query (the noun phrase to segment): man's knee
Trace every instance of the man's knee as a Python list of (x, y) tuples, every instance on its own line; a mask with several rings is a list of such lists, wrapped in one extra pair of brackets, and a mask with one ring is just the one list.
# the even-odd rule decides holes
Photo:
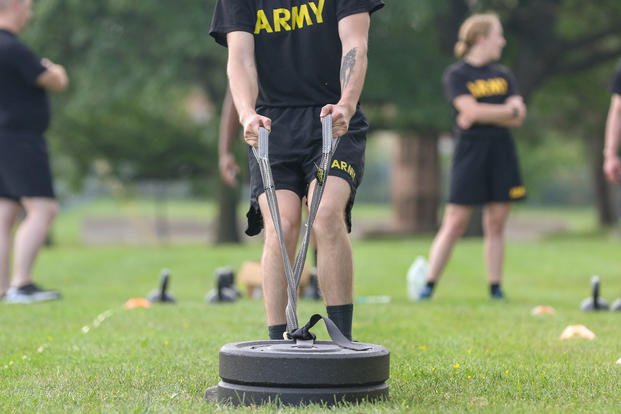
[[(285, 240), (289, 241), (293, 239), (297, 240), (297, 233), (300, 225), (299, 220), (285, 216), (280, 218), (280, 222), (282, 233), (285, 238)], [(264, 227), (266, 242), (274, 243), (278, 243), (278, 240), (274, 224), (271, 220), (268, 222), (266, 222)]]
[(349, 183), (343, 178), (336, 176), (330, 176), (326, 182), (324, 191), (313, 226), (314, 233), (318, 236), (324, 235), (337, 234), (341, 232), (347, 233), (347, 226), (345, 218), (346, 207), (351, 195), (351, 188)]
[(313, 227), (314, 232), (317, 238), (323, 239), (327, 237), (335, 236), (342, 233), (347, 233), (347, 229), (345, 221), (345, 217), (343, 209), (339, 208), (320, 208), (315, 219)]

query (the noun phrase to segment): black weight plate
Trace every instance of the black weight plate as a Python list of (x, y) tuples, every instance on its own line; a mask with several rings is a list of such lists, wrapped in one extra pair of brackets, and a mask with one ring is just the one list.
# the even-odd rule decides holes
[(342, 387), (381, 384), (389, 378), (389, 353), (384, 347), (373, 344), (364, 344), (369, 346), (369, 350), (359, 351), (342, 348), (330, 341), (318, 341), (308, 344), (297, 344), (292, 341), (254, 341), (225, 344), (220, 351), (220, 363), (219, 374), (223, 381), (231, 383), (261, 386), (305, 387), (309, 386), (316, 387), (337, 386)]
[(258, 405), (273, 402), (288, 405), (304, 405), (314, 403), (326, 404), (330, 406), (345, 402), (349, 403), (370, 402), (388, 399), (389, 389), (385, 383), (355, 387), (300, 388), (270, 387), (253, 386), (238, 384), (232, 384), (222, 381), (217, 385), (217, 401), (221, 403), (230, 403), (234, 405)]

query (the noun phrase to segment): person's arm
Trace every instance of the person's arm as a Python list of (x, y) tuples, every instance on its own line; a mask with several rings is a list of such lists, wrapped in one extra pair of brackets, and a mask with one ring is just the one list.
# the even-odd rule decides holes
[(503, 127), (511, 128), (515, 128), (520, 127), (523, 123), (527, 113), (527, 109), (522, 97), (518, 95), (514, 95), (507, 98), (505, 103), (512, 107), (513, 116), (510, 120), (504, 121), (500, 121), (496, 124)]
[(474, 123), (485, 124), (491, 124), (506, 127), (520, 126), (526, 114), (526, 107), (521, 97), (517, 96), (510, 97), (502, 104), (497, 104), (479, 103), (472, 95), (460, 95), (453, 100), (453, 104), (458, 112), (457, 121), (458, 126), (463, 129), (469, 129)]
[(62, 66), (54, 63), (47, 59), (42, 59), (41, 64), (47, 69), (39, 75), (36, 80), (36, 84), (42, 88), (55, 92), (62, 92), (68, 87), (69, 81), (65, 68)]
[(604, 161), (603, 168), (606, 178), (611, 182), (617, 182), (621, 181), (621, 161), (618, 155), (619, 147), (621, 139), (621, 95), (617, 94), (613, 94), (611, 100), (607, 118), (605, 135), (604, 156)]
[(254, 38), (251, 33), (239, 31), (227, 33), (228, 54), (227, 73), (229, 80), (229, 84), (234, 102), (238, 112), (239, 120), (243, 127), (244, 131), (244, 139), (250, 146), (256, 146), (258, 139), (258, 130), (261, 125), (269, 130), (271, 127), (271, 119), (258, 115), (255, 108), (258, 94), (258, 78), (254, 53)]
[(321, 113), (322, 117), (332, 113), (333, 120), (333, 136), (342, 136), (347, 132), (350, 121), (354, 114), (362, 92), (367, 68), (368, 33), (370, 25), (370, 14), (365, 12), (347, 16), (340, 20), (338, 26), (342, 47), (342, 56), (340, 76), (341, 88), (341, 98), (336, 104), (329, 104), (323, 107)]
[(236, 109), (229, 89), (227, 88), (222, 108), (219, 130), (218, 152), (219, 156), (219, 169), (222, 180), (228, 185), (232, 187), (237, 184), (237, 175), (240, 169), (236, 161), (231, 149), (234, 140), (238, 134), (239, 130), (238, 114)]

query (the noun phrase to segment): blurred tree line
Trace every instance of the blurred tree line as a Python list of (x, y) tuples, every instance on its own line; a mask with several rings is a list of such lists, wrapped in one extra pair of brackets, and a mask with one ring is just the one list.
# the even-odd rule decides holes
[[(441, 78), (443, 70), (454, 61), (452, 50), (460, 23), (472, 12), (493, 10), (501, 16), (508, 42), (502, 62), (513, 69), (529, 108), (528, 122), (516, 134), (517, 141), (536, 150), (551, 132), (564, 139), (581, 142), (590, 160), (600, 222), (609, 224), (615, 220), (609, 192), (601, 173), (601, 154), (604, 123), (609, 101), (608, 83), (621, 52), (621, 1), (601, 0), (594, 4), (576, 0), (386, 0), (386, 7), (374, 15), (370, 37), (369, 66), (362, 106), (371, 119), (373, 128), (396, 131), (400, 138), (393, 165), (392, 191), (395, 219), (400, 228), (413, 232), (435, 231), (440, 200), (440, 165), (438, 157), (438, 137), (452, 130), (450, 110), (442, 91)], [(107, 173), (127, 183), (137, 179), (193, 179), (205, 184), (211, 196), (219, 198), (222, 211), (235, 211), (236, 197), (217, 182), (217, 137), (218, 115), (226, 84), (225, 67), (226, 51), (207, 36), (215, 0), (178, 0), (174, 2), (111, 0), (88, 2), (77, 0), (48, 0), (35, 3), (35, 18), (24, 37), (38, 52), (67, 66), (72, 82), (71, 91), (55, 99), (55, 116), (50, 136), (57, 171), (77, 185), (92, 172), (96, 160), (108, 166)], [(237, 241), (234, 217), (223, 223), (232, 231), (222, 233), (221, 240)]]
[(66, 66), (71, 78), (70, 92), (57, 97), (51, 139), (56, 159), (60, 159), (60, 169), (77, 187), (92, 170), (95, 160), (105, 161), (110, 173), (124, 182), (140, 179), (205, 178), (217, 174), (215, 131), (217, 123), (217, 106), (225, 89), (225, 50), (208, 39), (208, 26), (214, 1), (180, 0), (174, 2), (115, 0), (88, 2), (76, 0), (47, 0), (36, 3), (35, 16), (25, 36), (37, 51)]

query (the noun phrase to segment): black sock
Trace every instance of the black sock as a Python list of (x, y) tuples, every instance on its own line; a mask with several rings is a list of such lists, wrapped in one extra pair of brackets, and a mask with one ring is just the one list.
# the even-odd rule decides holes
[(335, 324), (343, 334), (346, 337), (350, 340), (352, 339), (352, 326), (353, 308), (353, 304), (344, 304), (346, 305), (327, 306), (326, 309), (328, 316)]
[(430, 288), (432, 290), (434, 289), (435, 285), (436, 282), (434, 281), (427, 281), (426, 283), (426, 287)]
[(500, 283), (491, 283), (490, 286), (490, 291), (491, 295), (495, 295), (499, 293), (500, 289)]
[(279, 324), (281, 325), (276, 325), (268, 326), (269, 339), (272, 340), (283, 340), (283, 335), (287, 328), (287, 324)]

